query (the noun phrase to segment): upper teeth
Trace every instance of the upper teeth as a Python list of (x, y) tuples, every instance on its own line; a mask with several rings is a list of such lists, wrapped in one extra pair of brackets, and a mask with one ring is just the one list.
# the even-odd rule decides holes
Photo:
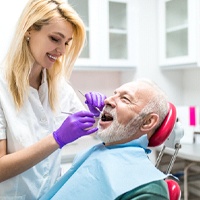
[(55, 60), (58, 58), (53, 56), (49, 54), (48, 55), (49, 57)]

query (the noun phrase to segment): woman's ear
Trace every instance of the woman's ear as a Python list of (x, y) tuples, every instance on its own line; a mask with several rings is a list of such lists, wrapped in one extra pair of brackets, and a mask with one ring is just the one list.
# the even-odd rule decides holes
[(148, 116), (146, 116), (142, 125), (140, 128), (140, 130), (147, 133), (148, 132), (154, 129), (154, 127), (158, 124), (159, 120), (159, 116), (157, 114), (153, 113), (149, 114)]
[(30, 31), (28, 29), (25, 34), (25, 37), (30, 37)]

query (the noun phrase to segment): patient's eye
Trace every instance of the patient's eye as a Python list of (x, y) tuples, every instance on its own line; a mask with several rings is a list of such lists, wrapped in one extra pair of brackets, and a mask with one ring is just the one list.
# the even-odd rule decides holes
[(126, 96), (122, 96), (121, 98), (123, 102), (127, 103), (131, 103), (131, 100)]

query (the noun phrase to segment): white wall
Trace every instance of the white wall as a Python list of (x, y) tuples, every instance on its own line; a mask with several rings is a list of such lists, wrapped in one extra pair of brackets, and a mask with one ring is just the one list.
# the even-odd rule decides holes
[(1, 62), (6, 54), (7, 50), (11, 40), (14, 33), (15, 27), (18, 19), (20, 15), (23, 8), (28, 0), (10, 0), (6, 1), (1, 1), (0, 12), (0, 62)]
[[(75, 90), (76, 91), (80, 90), (81, 92), (85, 93), (91, 91), (95, 91), (100, 92), (106, 95), (107, 96), (111, 95), (115, 89), (121, 85), (121, 81), (120, 80), (121, 76), (120, 72), (102, 71), (98, 72), (92, 71), (74, 71), (72, 74), (70, 82)], [(85, 99), (82, 97), (79, 98), (84, 101)]]
[(200, 105), (200, 69), (198, 68), (196, 69), (190, 69), (184, 70), (183, 75), (183, 86), (184, 84), (183, 90), (183, 94), (182, 98), (184, 99), (184, 104), (189, 105)]

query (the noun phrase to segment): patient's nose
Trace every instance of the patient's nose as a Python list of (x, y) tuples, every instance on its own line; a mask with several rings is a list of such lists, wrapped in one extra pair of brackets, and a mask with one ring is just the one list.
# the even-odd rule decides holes
[(116, 100), (115, 96), (109, 96), (111, 97), (107, 97), (104, 102), (105, 104), (106, 105), (110, 105), (108, 106), (115, 107), (116, 105)]

